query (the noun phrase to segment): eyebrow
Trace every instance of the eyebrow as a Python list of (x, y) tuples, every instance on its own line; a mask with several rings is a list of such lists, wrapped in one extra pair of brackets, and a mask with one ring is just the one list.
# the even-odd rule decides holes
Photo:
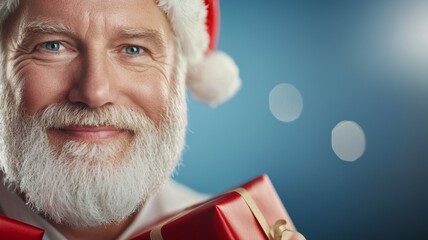
[(74, 33), (72, 29), (69, 27), (61, 23), (55, 22), (51, 20), (42, 19), (38, 19), (25, 24), (22, 30), (25, 34), (25, 32), (37, 32), (58, 33), (65, 33), (63, 32), (70, 33)]
[(154, 29), (140, 28), (129, 28), (127, 29), (120, 29), (118, 34), (119, 38), (126, 38), (130, 39), (134, 38), (139, 39), (144, 39), (155, 44), (156, 47), (161, 51), (165, 51), (167, 47), (166, 39), (164, 35), (159, 31)]
[(30, 22), (26, 23), (19, 27), (19, 33), (17, 41), (19, 45), (24, 44), (29, 41), (30, 41), (33, 35), (39, 33), (44, 34), (42, 33), (51, 34), (60, 34), (73, 35), (74, 31), (69, 27), (61, 23), (56, 22), (52, 20), (41, 18), (36, 19)]

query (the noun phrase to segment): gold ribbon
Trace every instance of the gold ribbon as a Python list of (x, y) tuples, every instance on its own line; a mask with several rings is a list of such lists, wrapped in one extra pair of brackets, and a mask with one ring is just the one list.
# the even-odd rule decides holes
[(269, 226), (269, 225), (258, 207), (256, 203), (247, 191), (246, 189), (242, 188), (237, 188), (231, 191), (235, 192), (241, 195), (241, 196), (245, 201), (256, 219), (259, 224), (263, 230), (266, 236), (270, 240), (286, 240), (290, 239), (295, 234), (302, 235), (297, 232), (287, 228), (287, 223), (285, 219), (281, 219), (277, 220), (273, 226)]
[[(305, 239), (302, 235), (296, 231), (287, 228), (287, 222), (283, 219), (277, 220), (273, 226), (269, 226), (269, 225), (255, 202), (246, 189), (242, 188), (237, 188), (229, 192), (235, 192), (239, 194), (243, 198), (247, 205), (250, 209), (257, 221), (263, 230), (268, 240), (289, 240), (295, 233), (302, 237), (303, 237), (299, 239)], [(192, 211), (195, 207), (202, 206), (200, 205), (195, 205), (187, 208), (178, 214), (171, 218), (161, 223), (151, 230), (150, 235), (150, 240), (163, 240), (161, 230), (164, 225), (181, 217)]]

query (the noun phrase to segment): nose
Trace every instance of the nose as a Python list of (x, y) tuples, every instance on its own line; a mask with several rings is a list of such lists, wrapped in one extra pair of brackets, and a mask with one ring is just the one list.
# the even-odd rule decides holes
[(102, 55), (88, 54), (82, 59), (82, 63), (79, 66), (74, 84), (69, 93), (69, 100), (74, 103), (80, 103), (85, 105), (90, 108), (96, 108), (108, 104), (112, 104), (116, 101), (117, 95), (117, 91), (114, 85), (114, 77), (113, 70), (110, 68), (107, 57)]

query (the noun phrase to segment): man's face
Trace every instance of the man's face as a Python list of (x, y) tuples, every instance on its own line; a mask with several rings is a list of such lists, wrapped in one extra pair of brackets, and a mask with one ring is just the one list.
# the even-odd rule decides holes
[[(92, 1), (46, 0), (23, 1), (19, 13), (8, 27), (9, 37), (6, 48), (13, 49), (13, 44), (18, 44), (16, 52), (9, 52), (8, 58), (14, 58), (10, 63), (12, 68), (7, 77), (12, 78), (13, 74), (19, 74), (22, 82), (22, 99), (26, 112), (31, 115), (36, 113), (54, 103), (69, 101), (67, 102), (83, 104), (91, 109), (114, 104), (140, 109), (155, 123), (159, 122), (170, 93), (171, 78), (174, 64), (174, 51), (173, 36), (166, 18), (156, 5), (153, 0)], [(82, 140), (102, 140), (119, 134), (113, 131), (102, 131), (98, 134), (81, 133), (81, 131), (68, 131), (64, 132), (52, 130), (47, 134), (56, 141), (62, 142), (70, 138), (82, 138)], [(124, 134), (120, 137), (130, 138), (129, 134)]]
[(4, 134), (7, 156), (2, 163), (7, 179), (24, 192), (30, 204), (56, 222), (63, 222), (76, 226), (92, 226), (121, 220), (130, 214), (166, 180), (176, 164), (182, 149), (185, 125), (185, 109), (183, 79), (177, 78), (174, 37), (167, 20), (153, 0), (116, 0), (112, 1), (96, 0), (22, 0), (17, 12), (5, 22), (2, 45), (5, 53), (5, 68), (2, 93)]

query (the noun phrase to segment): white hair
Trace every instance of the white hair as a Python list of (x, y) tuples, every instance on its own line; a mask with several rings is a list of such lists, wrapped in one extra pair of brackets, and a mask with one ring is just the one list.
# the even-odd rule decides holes
[(5, 20), (12, 12), (16, 10), (16, 9), (19, 5), (19, 0), (2, 0), (4, 1), (0, 2), (0, 31), (3, 27), (3, 25)]

